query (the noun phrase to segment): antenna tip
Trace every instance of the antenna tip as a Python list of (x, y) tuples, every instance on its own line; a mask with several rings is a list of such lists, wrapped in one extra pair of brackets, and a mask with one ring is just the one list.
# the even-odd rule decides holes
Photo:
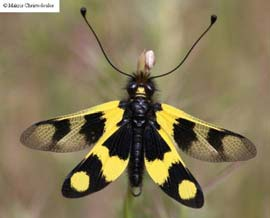
[(85, 7), (81, 7), (80, 11), (82, 16), (85, 17), (87, 10)]
[(212, 25), (216, 22), (217, 18), (217, 16), (215, 15), (211, 15), (211, 25)]

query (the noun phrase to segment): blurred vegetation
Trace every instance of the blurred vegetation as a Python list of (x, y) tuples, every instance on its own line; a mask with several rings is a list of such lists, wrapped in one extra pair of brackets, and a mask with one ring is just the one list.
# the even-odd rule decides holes
[[(270, 217), (270, 178), (269, 145), (270, 117), (269, 113), (270, 69), (270, 2), (266, 0), (251, 1), (216, 0), (194, 1), (164, 1), (160, 0), (136, 1), (114, 1), (110, 0), (76, 1), (66, 0), (61, 2), (61, 14), (0, 14), (0, 97), (1, 101), (0, 112), (0, 217), (40, 218), (63, 217), (122, 217), (123, 204), (130, 217), (190, 218), (229, 217), (233, 218), (240, 217), (250, 218), (259, 217)], [(188, 166), (202, 186), (211, 188), (205, 190), (205, 206), (198, 210), (187, 208), (170, 199), (151, 181), (146, 172), (142, 196), (131, 201), (129, 206), (125, 202), (127, 179), (125, 175), (102, 191), (80, 199), (66, 199), (61, 196), (61, 186), (65, 177), (88, 151), (60, 154), (31, 150), (21, 145), (19, 139), (21, 132), (32, 123), (62, 114), (73, 112), (111, 100), (123, 98), (126, 79), (112, 70), (103, 57), (94, 38), (78, 12), (82, 4), (88, 8), (88, 16), (113, 62), (125, 71), (131, 72), (135, 70), (137, 58), (143, 49), (154, 49), (157, 62), (152, 74), (165, 72), (175, 66), (191, 45), (208, 24), (210, 15), (214, 13), (218, 15), (218, 22), (197, 47), (183, 67), (172, 75), (157, 81), (160, 90), (157, 99), (180, 108), (200, 118), (240, 133), (250, 138), (257, 146), (258, 154), (255, 159), (230, 168), (231, 172), (214, 187), (210, 181), (221, 179), (220, 172), (229, 165), (224, 163), (218, 164), (203, 162), (184, 156)]]

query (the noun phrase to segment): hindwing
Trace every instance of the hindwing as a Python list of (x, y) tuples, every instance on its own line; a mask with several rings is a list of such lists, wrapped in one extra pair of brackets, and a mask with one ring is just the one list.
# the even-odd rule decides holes
[(241, 135), (216, 126), (196, 118), (180, 110), (169, 105), (161, 104), (161, 109), (155, 113), (157, 121), (163, 130), (171, 137), (181, 150), (193, 157), (201, 160), (214, 162), (231, 161), (240, 161), (247, 160), (256, 156), (256, 149), (253, 143), (248, 139)]
[(199, 208), (203, 206), (204, 200), (203, 193), (199, 184), (186, 167), (184, 163), (181, 159), (174, 146), (173, 142), (170, 137), (162, 128), (158, 129), (153, 125), (149, 124), (145, 129), (144, 138), (145, 165), (148, 173), (155, 183), (159, 185), (162, 190), (171, 197), (177, 201), (187, 206), (195, 208)]
[(129, 159), (129, 154), (132, 141), (132, 130), (130, 124), (126, 124), (122, 126), (113, 127), (108, 129), (89, 153), (81, 162), (66, 178), (62, 187), (62, 192), (65, 197), (73, 198), (82, 197), (91, 193), (98, 191), (106, 186), (110, 183), (118, 178), (127, 166)]
[(119, 107), (119, 101), (113, 101), (103, 104), (75, 113), (58, 117), (48, 120), (39, 122), (31, 126), (23, 132), (20, 139), (22, 143), (28, 147), (41, 150), (60, 152), (70, 152), (80, 150), (92, 145), (100, 139), (108, 127), (109, 126), (115, 126), (122, 118), (124, 110)]

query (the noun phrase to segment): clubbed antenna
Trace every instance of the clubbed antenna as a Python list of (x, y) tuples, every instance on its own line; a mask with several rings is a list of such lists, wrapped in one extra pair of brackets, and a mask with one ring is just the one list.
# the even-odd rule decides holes
[(216, 15), (212, 15), (210, 20), (210, 24), (207, 28), (193, 44), (191, 48), (189, 50), (185, 56), (176, 67), (166, 73), (160, 74), (161, 75), (151, 77), (151, 79), (153, 79), (165, 76), (170, 74), (177, 70), (185, 61), (187, 59), (191, 52), (198, 43), (203, 37), (210, 29), (216, 21), (217, 20), (217, 16)]
[(121, 70), (113, 64), (107, 55), (97, 35), (92, 27), (88, 21), (86, 17), (87, 9), (84, 7), (83, 6), (80, 10), (81, 14), (83, 17), (86, 23), (95, 37), (104, 56), (108, 62), (115, 70), (124, 75), (129, 77), (133, 78), (133, 76)]

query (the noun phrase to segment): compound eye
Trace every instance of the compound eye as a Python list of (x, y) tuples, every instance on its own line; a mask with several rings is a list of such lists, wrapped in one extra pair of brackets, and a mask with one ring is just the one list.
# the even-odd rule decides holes
[(152, 96), (155, 90), (153, 85), (151, 84), (147, 84), (145, 87), (146, 94), (150, 96)]
[(127, 90), (130, 96), (131, 95), (135, 95), (136, 91), (138, 86), (136, 82), (131, 82), (128, 86)]

